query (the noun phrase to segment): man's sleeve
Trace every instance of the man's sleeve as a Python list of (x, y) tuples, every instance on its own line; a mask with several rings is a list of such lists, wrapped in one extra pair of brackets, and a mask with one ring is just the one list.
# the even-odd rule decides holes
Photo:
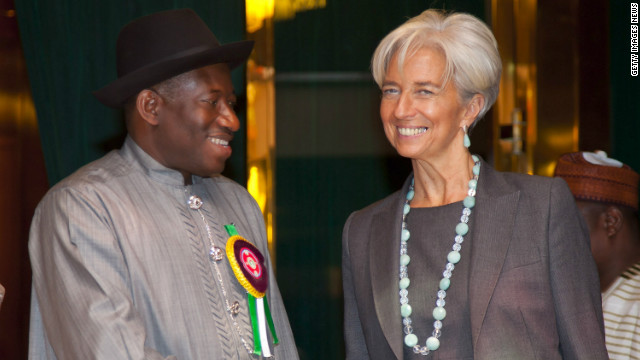
[(128, 270), (110, 221), (109, 215), (99, 200), (82, 195), (72, 189), (59, 189), (47, 195), (36, 211), (31, 227), (29, 249), (33, 273), (33, 298), (30, 343), (30, 359), (51, 358), (52, 351), (57, 359), (164, 359), (157, 351), (145, 347), (146, 330), (134, 307), (130, 294)]

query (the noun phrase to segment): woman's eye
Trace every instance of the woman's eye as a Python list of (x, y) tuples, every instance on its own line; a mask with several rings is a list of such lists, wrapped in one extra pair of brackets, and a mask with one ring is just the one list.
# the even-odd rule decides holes
[(416, 91), (418, 93), (416, 94), (423, 95), (429, 95), (433, 94), (433, 92), (429, 90), (425, 89), (420, 89)]
[(390, 97), (395, 96), (399, 94), (399, 90), (394, 88), (386, 88), (388, 89), (383, 89), (382, 92), (383, 97)]

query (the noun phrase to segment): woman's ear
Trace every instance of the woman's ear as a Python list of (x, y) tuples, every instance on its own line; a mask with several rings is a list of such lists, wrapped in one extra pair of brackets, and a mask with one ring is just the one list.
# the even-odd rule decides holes
[(155, 92), (149, 89), (145, 89), (138, 93), (136, 100), (136, 108), (141, 117), (150, 125), (154, 126), (158, 124), (158, 109), (162, 100), (160, 96)]
[(477, 118), (484, 106), (484, 97), (480, 94), (475, 94), (468, 102), (466, 106), (463, 123), (462, 126), (466, 125), (467, 127), (471, 127), (471, 126)]

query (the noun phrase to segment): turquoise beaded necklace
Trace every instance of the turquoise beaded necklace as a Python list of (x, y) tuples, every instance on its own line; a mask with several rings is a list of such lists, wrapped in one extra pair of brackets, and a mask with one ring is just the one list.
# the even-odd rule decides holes
[(432, 335), (427, 340), (425, 346), (419, 345), (417, 336), (413, 334), (412, 321), (410, 317), (412, 311), (408, 297), (408, 289), (410, 282), (408, 275), (408, 267), (410, 260), (407, 250), (407, 243), (410, 238), (410, 233), (405, 219), (411, 210), (410, 203), (414, 196), (414, 179), (411, 180), (411, 184), (407, 193), (403, 209), (400, 252), (400, 275), (399, 288), (401, 315), (403, 319), (403, 327), (405, 335), (404, 340), (405, 345), (413, 349), (414, 353), (426, 356), (439, 348), (442, 331), (442, 320), (446, 317), (445, 302), (446, 293), (451, 283), (450, 279), (455, 266), (460, 260), (461, 245), (469, 229), (468, 223), (472, 208), (475, 206), (475, 198), (480, 168), (480, 159), (476, 155), (472, 155), (474, 163), (473, 170), (473, 177), (468, 183), (468, 192), (463, 202), (463, 209), (461, 218), (455, 229), (456, 234), (452, 250), (447, 256), (447, 262), (442, 278), (439, 283), (439, 290), (437, 294), (436, 306), (433, 311), (434, 322)]

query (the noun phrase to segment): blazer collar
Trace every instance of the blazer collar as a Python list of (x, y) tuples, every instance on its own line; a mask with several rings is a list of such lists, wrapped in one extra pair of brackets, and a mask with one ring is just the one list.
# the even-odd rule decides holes
[(393, 195), (394, 199), (387, 204), (391, 205), (380, 209), (378, 213), (373, 216), (373, 223), (371, 231), (372, 236), (369, 251), (370, 274), (376, 314), (383, 332), (397, 359), (403, 359), (403, 343), (404, 343), (399, 302), (399, 257), (400, 235), (402, 223), (401, 215), (412, 174), (405, 182), (401, 190)]
[[(469, 293), (472, 335), (474, 347), (477, 342), (490, 299), (495, 287), (505, 259), (512, 233), (519, 196), (519, 191), (508, 183), (500, 173), (493, 170), (489, 164), (482, 161), (475, 207), (471, 216), (475, 217), (472, 231), (470, 285)], [(404, 336), (402, 330), (398, 290), (399, 257), (398, 253), (400, 244), (401, 216), (405, 198), (412, 174), (405, 182), (400, 192), (392, 195), (396, 198), (386, 204), (392, 205), (382, 208), (373, 216), (372, 235), (369, 252), (370, 272), (376, 315), (386, 339), (398, 359), (403, 359)]]

